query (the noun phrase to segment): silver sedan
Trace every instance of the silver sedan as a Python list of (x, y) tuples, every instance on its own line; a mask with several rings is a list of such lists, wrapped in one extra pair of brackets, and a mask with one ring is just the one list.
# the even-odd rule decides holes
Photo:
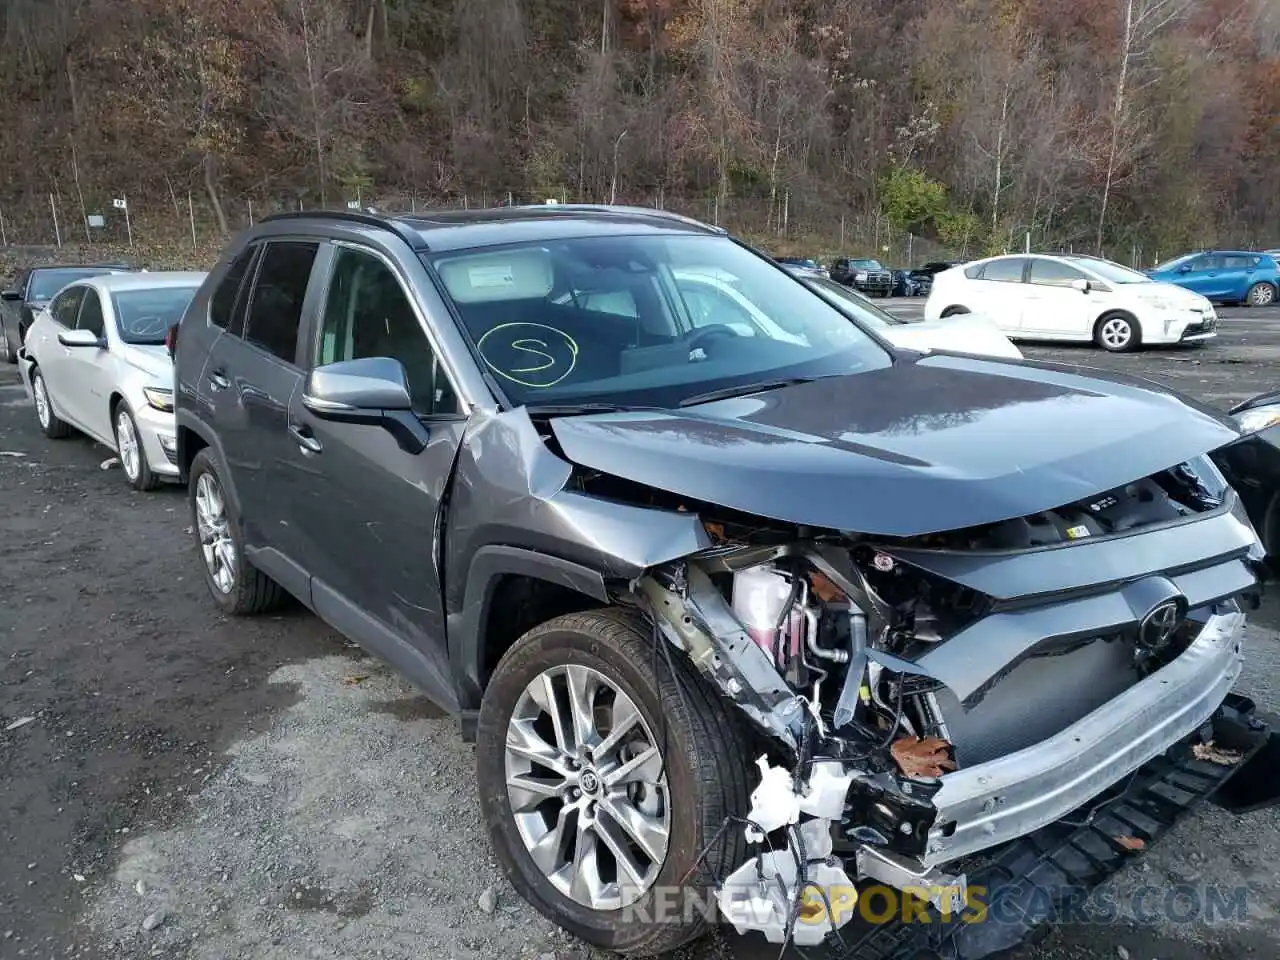
[(198, 272), (157, 272), (108, 275), (79, 280), (62, 288), (32, 322), (18, 359), (23, 382), (44, 433), (51, 439), (64, 438), (76, 429), (116, 451), (126, 479), (139, 491), (154, 488), (162, 478), (177, 476), (172, 363), (165, 341), (171, 327), (177, 323), (206, 274)]

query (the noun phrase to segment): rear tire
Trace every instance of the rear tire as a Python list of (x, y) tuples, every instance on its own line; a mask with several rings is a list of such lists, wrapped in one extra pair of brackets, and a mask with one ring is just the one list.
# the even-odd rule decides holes
[[(655, 650), (653, 631), (641, 617), (614, 608), (560, 616), (527, 632), (504, 654), (485, 690), (477, 727), (477, 780), (483, 813), (503, 870), (518, 893), (544, 915), (584, 941), (622, 954), (648, 956), (672, 951), (709, 931), (711, 925), (685, 899), (673, 904), (670, 889), (679, 887), (699, 905), (710, 902), (714, 880), (731, 872), (746, 856), (742, 830), (732, 824), (723, 832), (724, 848), (710, 842), (730, 816), (744, 816), (749, 808), (747, 775), (751, 765), (740, 722), (679, 652)], [(630, 700), (639, 719), (628, 726), (643, 743), (627, 749), (658, 751), (657, 770), (644, 775), (659, 784), (638, 795), (651, 806), (644, 816), (666, 816), (665, 851), (661, 863), (646, 855), (646, 883), (631, 905), (587, 904), (573, 891), (606, 889), (598, 883), (575, 887), (571, 878), (580, 872), (569, 845), (577, 854), (582, 818), (567, 812), (575, 803), (596, 811), (585, 820), (587, 833), (599, 831), (600, 841), (588, 839), (595, 849), (613, 848), (602, 838), (627, 833), (587, 791), (586, 771), (617, 769), (593, 750), (549, 748), (571, 772), (564, 779), (553, 769), (536, 763), (532, 770), (549, 773), (558, 794), (541, 798), (531, 821), (527, 799), (517, 822), (508, 777), (523, 776), (524, 753), (512, 760), (507, 745), (535, 730), (529, 707), (534, 691), (552, 688), (560, 717), (569, 701), (566, 684), (577, 675), (580, 690), (594, 689), (582, 714), (592, 719), (583, 743), (602, 748), (609, 741), (620, 693)], [(538, 739), (559, 742), (540, 703), (534, 710)], [(545, 838), (562, 824), (571, 841), (543, 844), (524, 838), (536, 833)], [(622, 876), (616, 857), (608, 853), (602, 863)], [(657, 894), (668, 908), (665, 916), (654, 916)], [(599, 706), (602, 689), (616, 693), (607, 706)], [(530, 847), (538, 847), (545, 866), (536, 864)], [(617, 803), (617, 786), (602, 795)], [(699, 866), (698, 857), (710, 843), (713, 848)], [(574, 782), (583, 788), (578, 798), (572, 798)], [(556, 865), (567, 859), (569, 875)], [(599, 716), (602, 709), (610, 711), (607, 723)]]
[(1260, 307), (1272, 306), (1276, 301), (1277, 297), (1276, 287), (1269, 283), (1264, 281), (1255, 284), (1248, 290), (1245, 301), (1249, 306)]
[(208, 448), (198, 452), (190, 467), (188, 495), (196, 551), (210, 594), (223, 611), (232, 615), (248, 615), (266, 612), (278, 606), (283, 596), (283, 590), (265, 574), (251, 565), (244, 555), (239, 519), (226, 492), (219, 466)]
[(39, 368), (33, 368), (31, 373), (32, 387), (37, 418), (40, 425), (47, 438), (52, 439), (63, 439), (71, 435), (72, 429), (68, 424), (58, 418), (52, 407), (46, 382)]
[(6, 326), (2, 320), (0, 320), (0, 362), (6, 362), (10, 364), (17, 364), (17, 350), (11, 346)]
[(1108, 352), (1119, 353), (1135, 351), (1141, 344), (1141, 329), (1136, 319), (1127, 313), (1113, 313), (1102, 316), (1095, 325), (1094, 336), (1095, 343)]
[(971, 312), (964, 306), (955, 305), (945, 308), (941, 313), (940, 317), (944, 319), (956, 316), (967, 314)]

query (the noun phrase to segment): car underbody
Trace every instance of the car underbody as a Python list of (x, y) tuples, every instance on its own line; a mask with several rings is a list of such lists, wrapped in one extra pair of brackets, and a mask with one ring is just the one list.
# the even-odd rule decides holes
[[(1261, 548), (1236, 496), (1204, 455), (1058, 508), (950, 531), (905, 536), (865, 535), (786, 524), (660, 490), (572, 461), (573, 432), (515, 411), (472, 429), (494, 433), (486, 450), (534, 450), (524, 462), (460, 461), (453, 509), (464, 515), (473, 496), (497, 503), (489, 486), (522, 487), (541, 505), (523, 529), (594, 531), (576, 540), (579, 559), (601, 575), (601, 599), (639, 610), (661, 640), (692, 663), (750, 724), (755, 754), (739, 758), (759, 772), (749, 811), (723, 829), (742, 831), (750, 855), (716, 885), (720, 913), (740, 931), (757, 930), (772, 942), (845, 947), (860, 957), (895, 956), (907, 941), (945, 956), (978, 958), (1015, 944), (1052, 913), (1056, 902), (1097, 884), (1205, 795), (1222, 797), (1229, 777), (1243, 795), (1270, 791), (1256, 781), (1272, 750), (1268, 726), (1231, 689), (1240, 671), (1245, 609), (1256, 603)], [(1067, 870), (1023, 924), (973, 925), (960, 922), (971, 890), (982, 886), (985, 898), (1027, 895), (1025, 879), (1044, 880), (1045, 845), (1105, 845), (1074, 874)], [(879, 884), (904, 892), (945, 923), (866, 926), (853, 910), (833, 907), (830, 892)], [(1173, 777), (1181, 808), (1152, 808), (1163, 778)], [(494, 533), (454, 529), (450, 557)], [(1205, 749), (1230, 758), (1228, 766), (1200, 761)], [(479, 604), (458, 603), (460, 624)]]

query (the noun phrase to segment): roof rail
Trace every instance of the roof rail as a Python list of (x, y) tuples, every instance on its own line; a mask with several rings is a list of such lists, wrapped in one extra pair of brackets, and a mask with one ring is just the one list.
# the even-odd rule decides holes
[(721, 235), (727, 234), (727, 229), (716, 225), (709, 224), (687, 216), (662, 209), (625, 205), (564, 203), (554, 204), (521, 204), (506, 209), (531, 209), (555, 211), (608, 213), (644, 216), (651, 218), (673, 221)]
[(351, 210), (316, 210), (282, 212), (269, 215), (260, 219), (258, 223), (283, 221), (293, 219), (338, 220), (386, 229), (395, 233), (407, 242), (413, 250), (420, 252), (427, 248), (424, 238), (409, 225), (394, 217)]

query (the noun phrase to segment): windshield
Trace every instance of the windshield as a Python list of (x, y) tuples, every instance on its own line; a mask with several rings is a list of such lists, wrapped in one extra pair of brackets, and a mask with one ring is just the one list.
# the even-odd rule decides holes
[(803, 282), (857, 320), (877, 328), (881, 328), (892, 325), (905, 325), (908, 321), (890, 315), (850, 288), (835, 281), (818, 278), (805, 278)]
[(1111, 261), (1090, 257), (1066, 257), (1065, 259), (1079, 263), (1110, 282), (1121, 284), (1138, 283), (1148, 283), (1152, 282), (1150, 277)]
[(778, 262), (795, 266), (799, 266), (812, 269), (816, 269), (820, 266), (815, 260), (802, 258), (780, 258)]
[(124, 343), (138, 345), (162, 345), (170, 327), (179, 322), (184, 311), (196, 292), (197, 286), (185, 287), (173, 287), (113, 292), (111, 296), (120, 337)]
[(1185, 263), (1189, 262), (1200, 255), (1199, 253), (1192, 253), (1190, 254), (1184, 254), (1156, 264), (1152, 269), (1154, 270), (1163, 271), (1175, 268)]
[(887, 367), (892, 357), (841, 313), (791, 275), (723, 236), (631, 236), (579, 238), (424, 256), (449, 295), (476, 353), (514, 405), (596, 403), (672, 406), (693, 395), (771, 380), (846, 374)]
[(880, 262), (874, 259), (854, 259), (850, 261), (850, 266), (857, 269), (880, 270), (884, 269)]
[(32, 273), (27, 294), (27, 301), (48, 301), (63, 287), (75, 281), (107, 274), (114, 272), (109, 268), (87, 268), (78, 268), (38, 269)]

